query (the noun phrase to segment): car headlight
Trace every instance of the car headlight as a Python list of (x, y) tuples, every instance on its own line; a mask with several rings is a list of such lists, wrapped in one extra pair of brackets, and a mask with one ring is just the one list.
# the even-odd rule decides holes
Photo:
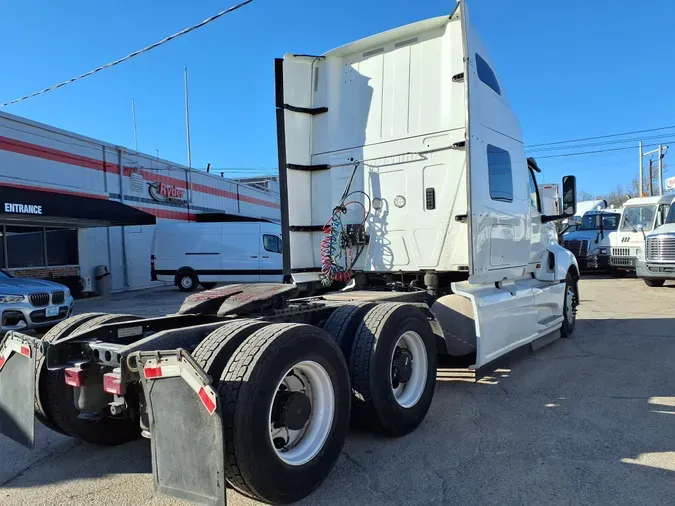
[(71, 294), (70, 289), (68, 287), (64, 287), (66, 288), (64, 289), (66, 297), (70, 296)]
[(0, 303), (10, 304), (13, 303), (17, 303), (21, 302), (25, 300), (25, 296), (23, 295), (4, 295), (0, 294)]
[(599, 254), (602, 255), (607, 255), (608, 253), (608, 249), (606, 248), (600, 248), (599, 250)]

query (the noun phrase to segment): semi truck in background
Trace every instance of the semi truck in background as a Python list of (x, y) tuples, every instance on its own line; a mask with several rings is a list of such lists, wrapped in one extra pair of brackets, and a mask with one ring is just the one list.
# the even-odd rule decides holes
[(572, 218), (562, 221), (563, 233), (568, 233), (575, 232), (578, 228), (581, 221), (586, 212), (593, 210), (608, 208), (607, 201), (603, 199), (593, 200), (577, 202), (577, 209), (575, 214)]
[[(579, 267), (572, 253), (558, 244), (553, 223), (576, 214), (576, 181), (572, 175), (562, 178), (562, 213), (547, 215), (537, 188), (537, 163), (526, 159), (519, 125), (486, 50), (469, 22), (465, 0), (460, 0), (454, 12), (368, 37), (319, 56), (288, 54), (276, 61), (276, 102), (281, 200), (284, 283), (236, 284), (190, 295), (176, 314), (153, 318), (116, 314), (80, 314), (61, 323), (40, 339), (12, 331), (0, 342), (0, 432), (28, 447), (33, 447), (35, 418), (53, 430), (94, 444), (121, 444), (142, 435), (151, 439), (154, 486), (161, 493), (202, 503), (225, 505), (227, 486), (267, 503), (289, 503), (306, 497), (325, 480), (341, 454), (351, 419), (375, 432), (398, 438), (415, 430), (425, 418), (434, 395), (437, 353), (467, 357), (479, 376), (502, 356), (548, 335), (570, 336), (576, 325)], [(319, 287), (317, 296), (297, 298), (300, 288)]]
[(615, 243), (611, 246), (610, 257), (610, 267), (615, 275), (622, 276), (629, 272), (635, 271), (637, 257), (644, 255), (645, 242), (646, 234), (660, 226), (665, 222), (670, 206), (673, 200), (673, 195), (631, 198), (621, 207), (621, 221), (617, 231)]
[(576, 231), (563, 234), (563, 246), (574, 254), (581, 270), (597, 270), (612, 273), (609, 263), (611, 247), (618, 228), (621, 215), (619, 210), (598, 208), (585, 213), (581, 219), (577, 221)]
[(645, 235), (645, 247), (638, 249), (636, 257), (636, 274), (650, 287), (662, 287), (666, 280), (675, 280), (675, 200), (670, 205), (663, 224)]

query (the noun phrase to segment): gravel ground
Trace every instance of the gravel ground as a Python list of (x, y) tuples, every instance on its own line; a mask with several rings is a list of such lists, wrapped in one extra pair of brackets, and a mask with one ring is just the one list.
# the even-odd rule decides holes
[[(476, 384), (467, 373), (444, 362), (438, 372), (437, 392), (428, 417), (415, 433), (396, 441), (353, 431), (331, 476), (305, 503), (313, 505), (398, 504), (412, 505), (451, 504), (671, 504), (675, 480), (675, 376), (672, 372), (675, 353), (675, 284), (658, 289), (646, 287), (640, 279), (583, 279), (579, 320), (573, 339), (556, 341), (524, 357), (515, 360)], [(38, 425), (36, 451), (30, 452), (4, 438), (0, 442), (0, 504), (11, 506), (67, 504), (173, 505), (184, 504), (153, 493), (149, 444), (145, 439), (115, 449), (92, 447), (55, 434)], [(184, 296), (174, 290), (166, 289), (115, 296), (111, 300), (78, 301), (77, 311), (105, 310), (153, 316), (177, 309)], [(254, 505), (252, 501), (229, 490), (229, 505)]]

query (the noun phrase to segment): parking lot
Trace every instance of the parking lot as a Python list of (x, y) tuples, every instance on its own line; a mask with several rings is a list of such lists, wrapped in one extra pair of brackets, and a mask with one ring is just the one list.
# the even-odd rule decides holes
[[(582, 279), (580, 316), (574, 336), (568, 340), (558, 340), (522, 358), (513, 360), (476, 384), (467, 371), (443, 362), (439, 369), (436, 396), (424, 425), (408, 437), (394, 440), (352, 431), (338, 464), (326, 482), (304, 502), (311, 505), (398, 504), (671, 504), (675, 475), (675, 378), (673, 362), (675, 355), (675, 284), (650, 289), (639, 279)], [(144, 439), (115, 449), (92, 447), (55, 434), (38, 425), (36, 450), (32, 453), (5, 439), (0, 440), (0, 503), (4, 505), (76, 504), (171, 505), (184, 503), (153, 494), (149, 442)], [(172, 288), (115, 296), (110, 300), (77, 301), (77, 313), (95, 310), (154, 316), (177, 310), (184, 296)], [(248, 505), (254, 502), (230, 490), (227, 504)]]

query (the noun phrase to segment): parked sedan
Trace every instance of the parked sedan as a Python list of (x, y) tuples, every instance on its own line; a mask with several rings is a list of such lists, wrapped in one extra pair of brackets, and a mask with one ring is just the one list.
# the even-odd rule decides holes
[(58, 283), (46, 280), (14, 277), (6, 271), (0, 270), (0, 331), (3, 333), (9, 330), (28, 329), (35, 329), (52, 326), (66, 318), (72, 315), (74, 300), (68, 288)]

